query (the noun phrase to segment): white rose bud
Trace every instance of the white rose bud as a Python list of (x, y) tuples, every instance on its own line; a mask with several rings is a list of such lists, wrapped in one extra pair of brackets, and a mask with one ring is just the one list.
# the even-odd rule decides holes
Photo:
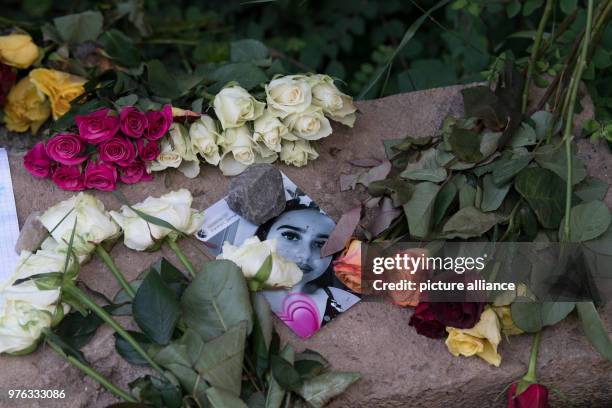
[(224, 131), (220, 140), (220, 146), (222, 147), (223, 153), (219, 166), (224, 175), (232, 176), (241, 173), (247, 167), (255, 162), (256, 155), (255, 144), (252, 139), (252, 135), (246, 125), (238, 128), (231, 128)]
[(162, 171), (168, 168), (176, 168), (188, 177), (193, 178), (199, 174), (199, 162), (193, 148), (187, 129), (182, 125), (177, 123), (173, 123), (170, 128), (169, 133), (161, 142), (160, 147), (160, 154), (154, 162), (150, 163), (149, 168), (152, 171)]
[(202, 117), (191, 125), (189, 130), (189, 134), (193, 148), (203, 157), (206, 162), (213, 165), (218, 165), (220, 158), (218, 143), (219, 135), (216, 122), (209, 115), (202, 115)]
[(272, 255), (272, 266), (270, 274), (265, 282), (265, 286), (269, 288), (288, 288), (292, 287), (301, 281), (303, 273), (297, 265), (283, 257), (276, 252), (276, 240), (268, 240), (261, 242), (258, 237), (253, 236), (247, 239), (240, 247), (234, 246), (226, 242), (223, 245), (223, 253), (218, 258), (232, 261), (241, 268), (244, 275), (247, 279), (254, 278), (261, 267), (269, 255)]
[(332, 129), (329, 120), (325, 117), (321, 108), (313, 106), (309, 106), (304, 112), (294, 113), (286, 117), (284, 121), (291, 133), (296, 136), (306, 140), (318, 140), (328, 136), (332, 133)]
[(324, 113), (329, 116), (332, 120), (339, 122), (349, 127), (353, 127), (356, 117), (356, 108), (353, 103), (353, 98), (339, 91), (335, 85), (332, 78), (326, 75), (314, 75), (309, 78), (311, 82), (313, 98), (312, 101), (313, 105), (321, 107)]
[(299, 140), (294, 142), (290, 141), (283, 143), (283, 145), (280, 154), (280, 160), (289, 165), (293, 165), (299, 167), (306, 165), (308, 161), (317, 159), (319, 155), (309, 142), (304, 140)]
[(254, 133), (253, 137), (255, 142), (263, 142), (266, 147), (275, 152), (280, 152), (282, 139), (289, 133), (287, 127), (276, 117), (268, 110), (266, 110), (263, 115), (254, 122)]
[(266, 104), (258, 101), (243, 88), (239, 86), (231, 86), (223, 89), (216, 95), (213, 102), (214, 110), (221, 123), (223, 129), (233, 128), (242, 126), (248, 121), (256, 120), (262, 114)]
[(312, 97), (311, 87), (307, 80), (307, 77), (302, 75), (292, 75), (278, 78), (273, 80), (265, 86), (266, 96), (269, 109), (276, 115), (282, 118), (292, 113), (303, 112), (311, 105)]
[[(201, 213), (191, 208), (192, 196), (188, 190), (181, 189), (165, 194), (158, 198), (149, 197), (142, 202), (132, 206), (134, 209), (167, 222), (180, 232), (190, 235), (196, 232), (202, 226), (203, 218)], [(131, 249), (142, 251), (154, 247), (156, 242), (169, 235), (173, 235), (177, 233), (168, 228), (149, 223), (142, 218), (127, 206), (121, 206), (121, 212), (111, 211), (110, 215), (122, 228), (124, 232), (124, 244)]]
[(42, 310), (35, 307), (28, 302), (24, 301), (3, 300), (0, 295), (0, 324), (0, 353), (9, 353), (26, 354), (34, 350), (41, 336), (43, 330), (51, 326), (55, 306), (50, 307), (49, 310)]
[(68, 246), (75, 221), (77, 219), (73, 249), (76, 255), (80, 257), (86, 256), (93, 251), (95, 246), (107, 240), (116, 238), (121, 232), (120, 228), (111, 218), (109, 214), (105, 209), (103, 203), (93, 196), (85, 193), (79, 194), (59, 203), (45, 211), (39, 218), (44, 227), (48, 230), (53, 238), (58, 242), (60, 247)]

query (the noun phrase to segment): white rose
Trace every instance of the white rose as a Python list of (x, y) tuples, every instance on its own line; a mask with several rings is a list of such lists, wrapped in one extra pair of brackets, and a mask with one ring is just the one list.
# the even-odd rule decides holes
[(255, 142), (263, 142), (271, 151), (280, 152), (281, 148), (281, 142), (285, 135), (289, 134), (287, 127), (276, 117), (268, 110), (266, 110), (263, 115), (254, 122), (254, 133), (253, 137)]
[(238, 127), (242, 126), (248, 121), (256, 120), (262, 114), (266, 104), (258, 101), (243, 88), (239, 86), (231, 86), (223, 89), (215, 96), (213, 103), (215, 112), (222, 125), (223, 129)]
[(195, 151), (199, 152), (206, 162), (213, 165), (218, 165), (220, 158), (218, 144), (219, 135), (216, 122), (211, 117), (203, 114), (202, 117), (191, 125), (189, 130), (189, 134), (192, 146)]
[(294, 135), (307, 140), (318, 140), (328, 136), (332, 133), (332, 129), (329, 120), (325, 117), (321, 108), (313, 106), (311, 106), (304, 111), (299, 113), (294, 113), (288, 116), (283, 120), (290, 132)]
[(199, 162), (192, 146), (188, 131), (182, 124), (174, 123), (170, 126), (169, 135), (162, 140), (160, 146), (160, 155), (149, 165), (150, 171), (162, 171), (168, 168), (176, 168), (188, 177), (193, 178), (199, 174)]
[[(191, 193), (185, 188), (165, 194), (158, 198), (149, 197), (142, 202), (132, 206), (134, 209), (167, 222), (177, 230), (186, 234), (191, 235), (201, 227), (203, 220), (202, 214), (191, 208), (192, 200)], [(129, 248), (140, 251), (152, 248), (158, 241), (175, 232), (168, 228), (149, 223), (142, 218), (127, 206), (122, 206), (121, 212), (111, 211), (110, 215), (122, 228), (124, 232), (124, 244)]]
[(356, 108), (353, 103), (353, 98), (339, 91), (335, 85), (332, 78), (326, 75), (314, 75), (309, 78), (311, 83), (313, 96), (312, 101), (313, 105), (321, 107), (324, 113), (329, 116), (332, 120), (339, 122), (349, 127), (353, 127), (356, 117)]
[(282, 118), (292, 113), (303, 112), (311, 105), (312, 97), (311, 87), (304, 75), (292, 75), (278, 78), (273, 80), (265, 86), (267, 101), (269, 109), (276, 115)]
[(77, 221), (73, 249), (76, 255), (80, 257), (91, 253), (95, 246), (107, 240), (115, 238), (120, 235), (121, 231), (119, 227), (111, 218), (101, 201), (91, 195), (84, 193), (79, 194), (57, 204), (46, 211), (39, 218), (44, 227), (48, 230), (53, 238), (62, 246), (69, 243), (76, 218)]
[(276, 252), (276, 240), (268, 240), (261, 242), (258, 237), (250, 237), (239, 247), (231, 245), (227, 241), (223, 245), (223, 253), (218, 258), (232, 261), (241, 268), (244, 275), (247, 279), (253, 279), (269, 255), (272, 255), (272, 266), (270, 274), (264, 283), (267, 288), (288, 288), (293, 286), (301, 281), (303, 274), (299, 267), (293, 262), (287, 260)]
[(304, 140), (299, 140), (294, 142), (290, 141), (283, 143), (282, 149), (280, 153), (280, 160), (289, 165), (293, 165), (299, 167), (306, 165), (308, 161), (317, 159), (319, 155), (309, 142)]
[(2, 295), (0, 292), (0, 353), (17, 353), (24, 354), (33, 351), (43, 331), (51, 326), (55, 307), (50, 307), (51, 310), (42, 310), (35, 307), (28, 302), (2, 299)]
[(250, 165), (255, 163), (256, 153), (255, 148), (256, 146), (252, 139), (252, 136), (246, 125), (238, 128), (231, 128), (224, 131), (220, 140), (220, 145), (223, 151), (219, 166), (224, 175), (232, 176), (240, 173)]

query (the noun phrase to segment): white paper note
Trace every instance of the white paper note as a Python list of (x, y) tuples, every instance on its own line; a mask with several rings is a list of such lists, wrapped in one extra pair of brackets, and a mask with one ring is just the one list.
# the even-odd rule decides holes
[(0, 287), (2, 287), (5, 280), (9, 278), (12, 274), (19, 258), (15, 251), (15, 245), (19, 236), (19, 228), (9, 165), (7, 153), (4, 148), (0, 148)]

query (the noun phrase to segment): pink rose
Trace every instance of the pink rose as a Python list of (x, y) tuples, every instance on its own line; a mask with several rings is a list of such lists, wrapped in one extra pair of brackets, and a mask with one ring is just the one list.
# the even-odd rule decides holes
[(55, 184), (62, 189), (72, 191), (79, 191), (85, 188), (82, 170), (82, 166), (80, 164), (75, 166), (60, 166), (55, 170), (53, 174), (52, 179)]
[(134, 162), (127, 166), (119, 168), (119, 177), (122, 182), (128, 184), (134, 184), (140, 181), (149, 181), (153, 179), (152, 175), (148, 173), (145, 165), (143, 161), (139, 160), (135, 160)]
[(123, 137), (116, 137), (100, 144), (99, 149), (99, 157), (101, 161), (115, 163), (119, 166), (128, 166), (133, 162), (136, 156), (136, 150), (132, 142)]
[(148, 122), (148, 127), (145, 136), (148, 140), (154, 141), (159, 139), (163, 137), (167, 132), (173, 120), (172, 109), (171, 105), (165, 105), (161, 111), (151, 111), (146, 114)]
[(137, 142), (137, 146), (140, 158), (145, 161), (152, 161), (156, 159), (160, 154), (160, 150), (157, 141), (151, 141), (140, 139)]
[(148, 121), (146, 115), (134, 107), (124, 107), (120, 113), (120, 126), (123, 133), (127, 136), (134, 138), (141, 138), (147, 129), (148, 125)]
[(43, 142), (39, 142), (27, 152), (24, 157), (24, 166), (33, 176), (41, 178), (48, 178), (51, 174), (53, 163), (46, 152), (45, 146)]
[(118, 176), (117, 171), (114, 165), (110, 163), (100, 162), (94, 163), (93, 161), (89, 161), (85, 171), (85, 186), (88, 188), (104, 191), (111, 191), (115, 189)]
[(87, 156), (81, 156), (85, 149), (85, 145), (78, 135), (70, 133), (59, 133), (47, 141), (46, 150), (47, 153), (50, 158), (62, 164), (69, 165), (76, 165), (84, 162), (87, 158)]
[(109, 115), (110, 109), (104, 108), (86, 115), (77, 115), (75, 121), (79, 129), (79, 134), (82, 139), (91, 144), (97, 144), (110, 139), (115, 136), (119, 128), (119, 118), (115, 115)]

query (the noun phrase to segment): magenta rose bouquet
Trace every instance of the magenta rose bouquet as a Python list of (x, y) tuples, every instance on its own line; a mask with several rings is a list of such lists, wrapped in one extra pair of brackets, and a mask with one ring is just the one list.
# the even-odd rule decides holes
[(149, 168), (150, 162), (156, 160), (160, 153), (159, 140), (167, 134), (173, 121), (172, 108), (169, 104), (158, 110), (142, 112), (134, 106), (123, 107), (119, 112), (105, 107), (85, 115), (77, 115), (75, 119), (74, 130), (56, 134), (46, 141), (37, 143), (24, 157), (24, 167), (36, 178), (49, 178), (59, 187), (66, 190), (75, 191), (87, 189), (95, 189), (103, 191), (111, 191), (115, 189), (118, 182), (132, 184), (152, 179)]

